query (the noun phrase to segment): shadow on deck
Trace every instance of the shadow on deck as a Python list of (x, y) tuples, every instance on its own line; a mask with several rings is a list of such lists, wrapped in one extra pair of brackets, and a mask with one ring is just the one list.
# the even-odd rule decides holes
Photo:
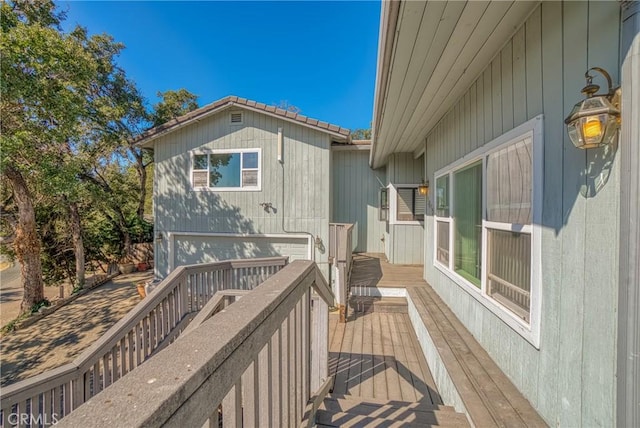
[(390, 288), (418, 286), (427, 286), (423, 278), (423, 265), (398, 265), (390, 264), (386, 259), (385, 255), (380, 253), (359, 253), (353, 255), (353, 263), (350, 284), (351, 290), (353, 294), (366, 295), (371, 295), (366, 292), (366, 288)]
[(409, 402), (422, 402), (434, 405), (443, 404), (430, 371), (422, 354), (406, 313), (360, 312), (353, 312), (346, 324), (339, 323), (336, 314), (330, 317), (330, 335), (329, 371), (335, 377), (333, 393), (386, 400), (395, 400)]
[[(350, 287), (351, 294), (349, 316), (346, 324), (338, 323), (337, 317), (330, 317), (330, 374), (335, 376), (333, 394), (342, 397), (358, 397), (365, 402), (344, 403), (339, 414), (334, 410), (321, 415), (321, 426), (434, 426), (480, 426), (547, 426), (541, 417), (428, 284), (422, 278), (423, 266), (389, 264), (382, 254), (355, 254), (353, 260)], [(378, 419), (361, 419), (374, 405), (366, 402), (369, 398), (377, 400), (384, 424)], [(385, 412), (392, 410), (394, 415), (392, 419)], [(383, 404), (381, 400), (398, 400)], [(347, 407), (356, 405), (357, 411)], [(327, 400), (326, 408), (333, 403)]]
[(389, 300), (402, 300), (395, 298), (374, 299), (360, 298), (366, 300), (365, 305), (354, 305), (346, 323), (339, 323), (338, 314), (332, 314), (329, 319), (330, 328), (329, 371), (334, 380), (330, 395), (325, 398), (316, 416), (316, 427), (417, 426), (435, 426), (460, 427), (469, 426), (465, 414), (457, 413), (453, 407), (444, 405), (414, 332), (407, 311), (406, 299), (401, 312), (399, 302), (392, 302), (389, 306)]

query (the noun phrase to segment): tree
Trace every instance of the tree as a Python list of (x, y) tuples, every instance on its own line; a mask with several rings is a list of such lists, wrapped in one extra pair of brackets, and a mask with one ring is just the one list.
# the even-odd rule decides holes
[(351, 132), (351, 139), (354, 140), (370, 140), (371, 138), (372, 133), (371, 132), (371, 128), (366, 129), (362, 128), (358, 128)]
[[(183, 115), (198, 108), (197, 95), (193, 94), (185, 89), (182, 88), (176, 91), (172, 90), (156, 93), (161, 100), (154, 105), (152, 111), (147, 114), (139, 114), (140, 118), (148, 118), (148, 124), (152, 127), (159, 126), (173, 119)], [(147, 200), (147, 167), (153, 162), (153, 158), (148, 151), (134, 145), (130, 143), (129, 151), (134, 160), (136, 171), (138, 175), (139, 196), (138, 201), (137, 214), (139, 221), (144, 222), (145, 207)], [(140, 132), (140, 130), (132, 130), (129, 140)]]
[(152, 127), (156, 127), (196, 109), (199, 107), (197, 100), (198, 96), (183, 88), (176, 90), (171, 90), (164, 92), (158, 92), (157, 95), (161, 100), (153, 106), (153, 110), (150, 115)]
[(297, 114), (301, 113), (302, 110), (298, 107), (289, 103), (288, 100), (282, 100), (278, 103), (274, 103), (273, 105), (278, 108), (282, 109), (286, 111), (292, 112)]
[[(34, 190), (62, 195), (60, 201), (66, 201), (73, 219), (75, 191), (80, 161), (90, 159), (103, 149), (97, 142), (116, 141), (121, 130), (119, 119), (128, 107), (121, 104), (122, 89), (128, 85), (124, 72), (115, 65), (114, 59), (123, 47), (107, 35), (88, 36), (85, 29), (78, 27), (66, 34), (58, 27), (64, 16), (56, 11), (52, 1), (15, 0), (2, 2), (1, 9), (0, 65), (2, 76), (0, 83), (0, 114), (3, 119), (0, 126), (0, 172), (10, 185), (17, 210), (17, 217), (14, 247), (16, 256), (21, 265), (24, 295), (20, 311), (25, 312), (44, 299), (40, 253), (41, 247), (35, 213)], [(82, 236), (74, 232), (75, 237)]]

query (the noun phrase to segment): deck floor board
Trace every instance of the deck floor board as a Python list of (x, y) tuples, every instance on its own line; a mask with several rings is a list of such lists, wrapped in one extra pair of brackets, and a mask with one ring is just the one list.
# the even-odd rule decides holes
[(423, 355), (418, 350), (417, 338), (410, 330), (410, 321), (407, 314), (399, 313), (372, 312), (368, 313), (352, 312), (348, 322), (344, 324), (337, 323), (338, 314), (330, 314), (331, 341), (330, 350), (330, 373), (335, 376), (334, 380), (333, 393), (369, 398), (428, 403), (429, 404), (443, 404)]

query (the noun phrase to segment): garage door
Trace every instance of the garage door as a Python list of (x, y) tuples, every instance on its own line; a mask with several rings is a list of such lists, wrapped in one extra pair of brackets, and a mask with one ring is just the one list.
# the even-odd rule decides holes
[(308, 239), (304, 237), (266, 237), (260, 236), (254, 237), (240, 236), (208, 236), (180, 235), (174, 237), (174, 268), (181, 265), (204, 263), (223, 260), (257, 258), (279, 256), (290, 256), (290, 261), (298, 259), (308, 259)]

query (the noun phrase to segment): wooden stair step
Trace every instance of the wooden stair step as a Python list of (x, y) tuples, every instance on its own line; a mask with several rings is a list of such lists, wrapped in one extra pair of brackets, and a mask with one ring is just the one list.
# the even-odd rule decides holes
[(422, 412), (431, 412), (435, 411), (444, 412), (455, 412), (454, 408), (450, 406), (436, 405), (430, 403), (418, 402), (411, 403), (400, 401), (390, 400), (385, 403), (374, 403), (365, 398), (359, 400), (345, 399), (325, 398), (322, 406), (327, 411), (349, 413), (387, 418), (395, 416), (407, 411)]
[(406, 298), (402, 297), (376, 297), (352, 296), (349, 303), (354, 312), (363, 313), (381, 312), (388, 313), (408, 313), (408, 307)]
[(453, 410), (453, 407), (440, 404), (434, 404), (425, 401), (411, 402), (398, 399), (375, 398), (371, 397), (356, 396), (348, 394), (329, 393), (325, 398), (327, 400), (331, 400), (347, 406), (351, 406), (359, 404), (363, 404), (373, 406), (390, 406), (395, 407), (414, 406), (414, 408), (424, 410)]
[(342, 427), (363, 427), (368, 426), (383, 427), (430, 426), (455, 427), (464, 427), (469, 425), (465, 415), (458, 413), (445, 411), (419, 412), (408, 410), (406, 412), (390, 418), (341, 412), (334, 412), (322, 409), (319, 409), (316, 415), (316, 422), (319, 426), (323, 425), (327, 426)]

